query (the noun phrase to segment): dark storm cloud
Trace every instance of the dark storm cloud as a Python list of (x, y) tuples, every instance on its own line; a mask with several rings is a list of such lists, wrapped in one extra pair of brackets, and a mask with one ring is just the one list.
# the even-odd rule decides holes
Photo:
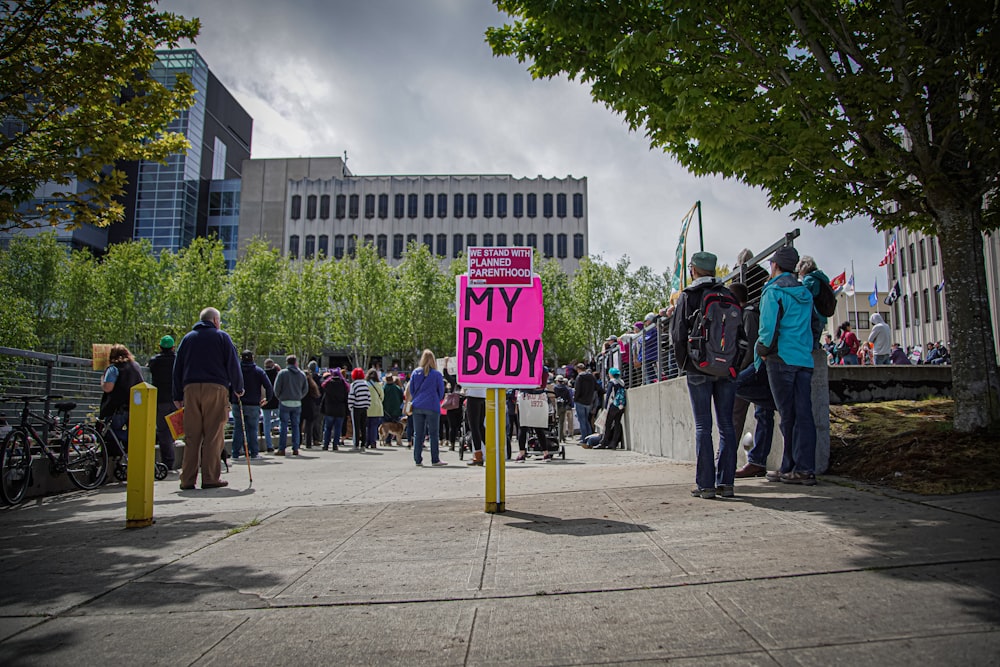
[[(758, 251), (798, 225), (803, 230), (798, 246), (803, 254), (812, 254), (832, 277), (855, 260), (858, 289), (870, 290), (882, 256), (881, 239), (862, 220), (824, 230), (790, 219), (791, 210), (768, 210), (764, 193), (729, 180), (694, 177), (623, 124), (621, 119), (590, 99), (589, 89), (564, 79), (533, 81), (523, 65), (510, 58), (495, 58), (484, 40), (485, 28), (508, 20), (488, 0), (237, 1), (166, 0), (161, 8), (202, 19), (202, 33), (196, 45), (213, 71), (255, 118), (253, 157), (349, 154), (349, 166), (356, 174), (509, 173), (518, 176), (587, 176), (589, 191), (591, 251), (613, 261), (627, 253), (634, 265), (647, 264), (660, 273), (671, 268), (681, 218), (697, 199), (702, 201), (705, 245), (729, 265), (743, 246)], [(689, 243), (698, 244), (696, 230)]]

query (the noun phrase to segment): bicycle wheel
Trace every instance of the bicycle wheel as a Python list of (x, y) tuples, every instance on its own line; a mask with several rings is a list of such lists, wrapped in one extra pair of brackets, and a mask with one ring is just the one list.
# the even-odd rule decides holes
[(31, 474), (31, 458), (30, 445), (27, 433), (22, 430), (15, 429), (8, 434), (0, 448), (0, 495), (5, 503), (13, 505), (21, 503), (30, 484)]
[(66, 464), (66, 472), (73, 484), (81, 489), (88, 490), (96, 488), (104, 482), (108, 469), (108, 453), (102, 436), (93, 427), (85, 425), (77, 425), (72, 427), (67, 435), (68, 445)]

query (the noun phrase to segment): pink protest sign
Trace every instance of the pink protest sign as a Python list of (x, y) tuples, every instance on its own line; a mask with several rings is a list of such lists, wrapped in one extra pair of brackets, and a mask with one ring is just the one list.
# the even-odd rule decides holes
[(461, 275), (456, 278), (458, 365), (458, 380), (462, 385), (517, 388), (534, 388), (540, 386), (543, 366), (542, 332), (544, 324), (544, 311), (540, 278), (534, 275), (531, 285), (526, 287), (478, 287), (471, 285), (469, 276)]
[(467, 247), (468, 263), (468, 275), (472, 286), (528, 286), (532, 285), (533, 269), (533, 253), (531, 248), (525, 247)]

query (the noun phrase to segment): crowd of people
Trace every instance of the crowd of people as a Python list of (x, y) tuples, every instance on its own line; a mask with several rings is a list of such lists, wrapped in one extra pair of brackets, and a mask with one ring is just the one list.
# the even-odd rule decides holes
[(826, 352), (828, 365), (875, 365), (950, 364), (950, 353), (942, 341), (928, 342), (925, 349), (918, 343), (904, 349), (896, 342), (891, 342), (890, 328), (879, 313), (871, 315), (872, 326), (867, 341), (861, 341), (854, 331), (851, 321), (845, 321), (839, 325), (835, 340), (833, 334), (825, 334), (822, 348)]

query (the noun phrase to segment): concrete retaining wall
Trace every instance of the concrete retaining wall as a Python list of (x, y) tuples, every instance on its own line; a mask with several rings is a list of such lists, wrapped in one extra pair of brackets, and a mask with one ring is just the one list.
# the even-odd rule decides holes
[[(685, 378), (676, 379), (629, 389), (625, 422), (626, 442), (629, 449), (678, 461), (694, 462), (696, 458), (695, 447), (695, 425)], [(813, 357), (816, 364), (812, 384), (813, 412), (817, 430), (816, 472), (821, 474), (828, 469), (830, 446), (829, 421), (830, 394), (828, 390), (828, 368), (822, 355), (818, 353)], [(768, 464), (769, 469), (777, 469), (780, 465), (784, 443), (780, 431), (780, 418), (776, 414), (774, 438)], [(744, 431), (753, 432), (756, 424), (750, 407)], [(738, 456), (738, 466), (746, 463), (746, 453), (741, 447)], [(718, 448), (718, 429), (713, 427), (713, 441)]]
[(889, 365), (887, 366), (837, 366), (829, 367), (829, 400), (831, 404), (840, 404), (860, 402), (871, 402), (895, 400), (920, 400), (932, 396), (951, 396), (952, 377), (951, 366), (945, 365), (921, 365), (901, 366)]

